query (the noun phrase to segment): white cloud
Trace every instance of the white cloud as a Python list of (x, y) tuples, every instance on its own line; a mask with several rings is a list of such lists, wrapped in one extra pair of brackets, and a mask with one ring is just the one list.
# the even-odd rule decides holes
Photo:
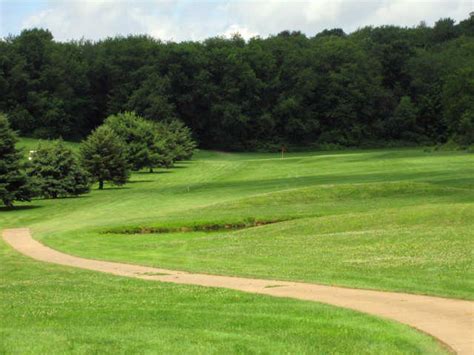
[(154, 36), (168, 39), (174, 36), (170, 31), (174, 23), (170, 23), (169, 14), (173, 7), (167, 2), (149, 2), (143, 7), (140, 2), (112, 1), (96, 0), (81, 1), (73, 0), (62, 3), (56, 3), (50, 8), (27, 18), (23, 23), (23, 28), (36, 27), (44, 27), (51, 30), (56, 39), (65, 40), (81, 38), (96, 39), (117, 35), (138, 34), (149, 34)]
[(414, 26), (423, 20), (430, 24), (442, 17), (451, 17), (457, 20), (465, 19), (474, 8), (472, 0), (316, 0), (310, 1), (256, 0), (252, 1), (238, 0), (217, 1), (205, 0), (199, 2), (182, 0), (144, 0), (140, 1), (124, 0), (71, 0), (50, 2), (46, 9), (24, 19), (22, 28), (37, 27), (44, 27), (51, 30), (56, 39), (63, 40), (84, 38), (91, 39), (98, 39), (119, 34), (147, 34), (165, 40), (198, 40), (217, 35), (230, 36), (238, 31), (246, 39), (258, 35), (263, 37), (286, 30), (299, 30), (311, 36), (326, 28), (340, 27), (349, 32), (366, 25), (392, 24), (406, 26)]
[(310, 2), (307, 9), (306, 14), (306, 20), (310, 23), (315, 23), (321, 21), (337, 21), (337, 17), (341, 11), (341, 7), (344, 6), (343, 1), (339, 0), (328, 0), (324, 1), (320, 1)]
[(474, 10), (474, 0), (318, 0), (310, 1), (259, 0), (255, 1), (236, 1), (229, 4), (230, 12), (240, 19), (242, 25), (263, 36), (277, 33), (283, 30), (300, 30), (309, 35), (313, 35), (327, 28), (342, 28), (347, 32), (351, 32), (362, 26), (373, 25), (391, 24), (405, 26), (414, 26), (423, 20), (430, 24), (443, 17), (451, 17), (457, 21), (467, 18), (470, 12)]
[(249, 28), (243, 27), (237, 24), (235, 24), (228, 26), (228, 27), (222, 34), (224, 37), (229, 38), (237, 34), (241, 36), (246, 40), (251, 39), (249, 38), (255, 37), (259, 35), (258, 33), (251, 30)]
[(432, 24), (440, 18), (450, 17), (459, 20), (467, 18), (469, 14), (474, 8), (474, 2), (469, 0), (467, 1), (426, 1), (398, 0), (389, 1), (385, 6), (379, 8), (376, 12), (367, 18), (370, 23), (375, 25), (390, 24), (406, 26), (411, 26), (418, 23), (423, 20), (430, 24)]

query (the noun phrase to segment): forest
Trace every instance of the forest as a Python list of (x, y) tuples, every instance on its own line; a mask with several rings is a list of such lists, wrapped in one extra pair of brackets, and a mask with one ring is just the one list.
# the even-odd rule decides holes
[(0, 40), (0, 111), (7, 115), (13, 128), (23, 136), (79, 140), (85, 137), (109, 116), (121, 112), (132, 111), (149, 120), (163, 122), (179, 119), (191, 129), (194, 138), (202, 148), (230, 150), (270, 150), (284, 145), (298, 147), (359, 147), (443, 144), (449, 142), (464, 146), (474, 143), (474, 13), (470, 17), (458, 23), (448, 18), (439, 20), (432, 27), (424, 24), (409, 28), (391, 26), (365, 27), (348, 34), (340, 29), (325, 30), (311, 37), (297, 31), (285, 31), (267, 38), (257, 37), (247, 40), (236, 34), (231, 38), (215, 37), (202, 41), (166, 42), (144, 35), (108, 38), (98, 41), (89, 40), (58, 42), (47, 29), (28, 29)]

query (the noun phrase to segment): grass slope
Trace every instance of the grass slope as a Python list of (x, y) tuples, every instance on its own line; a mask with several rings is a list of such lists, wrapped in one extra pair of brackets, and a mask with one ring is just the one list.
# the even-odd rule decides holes
[[(135, 173), (130, 184), (123, 188), (111, 188), (74, 199), (36, 201), (24, 210), (5, 212), (4, 217), (10, 226), (32, 226), (36, 236), (52, 247), (80, 256), (203, 272), (316, 282), (357, 287), (392, 290), (474, 299), (474, 288), (472, 262), (474, 210), (474, 155), (456, 152), (429, 153), (407, 149), (394, 150), (290, 154), (283, 160), (272, 154), (237, 154), (201, 152), (194, 161), (181, 163), (177, 168), (156, 173)], [(102, 233), (111, 229), (146, 227), (192, 226), (198, 224), (235, 223), (250, 219), (288, 221), (235, 231), (127, 235)]]
[(324, 353), (411, 354), (424, 353), (437, 354), (445, 352), (434, 340), (405, 326), (350, 311), (314, 303), (252, 295), (232, 291), (134, 280), (36, 262), (20, 256), (0, 241), (0, 305), (0, 354), (60, 354), (71, 353), (75, 354), (186, 353)]
[[(180, 163), (175, 169), (133, 174), (131, 183), (123, 188), (109, 188), (82, 197), (58, 200), (37, 200), (12, 211), (0, 210), (1, 227), (30, 226), (35, 236), (54, 248), (80, 256), (203, 272), (316, 282), (349, 286), (393, 290), (474, 299), (472, 262), (474, 201), (474, 155), (457, 152), (426, 153), (419, 150), (404, 149), (324, 153), (289, 153), (283, 161), (275, 154), (233, 154), (217, 152), (200, 152), (194, 161)], [(44, 325), (40, 319), (29, 328), (25, 317), (36, 308), (50, 321), (50, 331), (37, 333), (37, 342), (24, 341), (22, 351), (53, 351), (47, 337), (54, 335), (60, 352), (146, 351), (157, 348), (176, 352), (183, 351), (282, 352), (323, 352), (335, 349), (340, 352), (432, 352), (432, 341), (403, 327), (393, 331), (393, 324), (329, 307), (319, 305), (240, 294), (236, 292), (147, 283), (33, 263), (4, 249), (2, 268), (2, 304), (13, 304), (3, 309), (3, 349), (12, 350), (22, 333), (30, 337)], [(241, 223), (256, 220), (282, 220), (278, 223), (233, 231), (138, 234), (117, 234), (120, 229), (193, 227), (197, 225)], [(100, 331), (110, 321), (115, 327)], [(183, 346), (176, 344), (179, 335)]]

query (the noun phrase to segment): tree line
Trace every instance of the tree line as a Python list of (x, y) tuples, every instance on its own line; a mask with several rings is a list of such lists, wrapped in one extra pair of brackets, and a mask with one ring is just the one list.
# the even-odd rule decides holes
[(81, 195), (90, 191), (91, 184), (98, 183), (99, 190), (103, 189), (106, 182), (116, 185), (123, 185), (128, 181), (131, 170), (137, 171), (146, 168), (151, 172), (158, 167), (171, 168), (175, 162), (191, 158), (196, 146), (191, 136), (191, 131), (181, 121), (153, 122), (149, 121), (132, 112), (125, 112), (109, 116), (102, 125), (95, 129), (80, 145), (79, 154), (77, 154), (60, 139), (44, 143), (40, 142), (36, 150), (30, 151), (29, 160), (25, 160), (24, 153), (16, 147), (17, 137), (5, 115), (0, 114), (0, 201), (7, 207), (13, 207), (14, 201), (31, 201), (32, 197), (47, 198), (57, 198)]
[(95, 42), (87, 41), (55, 42), (49, 30), (31, 29), (0, 40), (0, 110), (8, 114), (13, 128), (25, 135), (44, 138), (82, 139), (116, 112), (133, 111), (147, 119), (157, 122), (179, 119), (189, 127), (201, 147), (234, 150), (268, 148), (283, 144), (322, 146), (332, 145), (353, 146), (370, 146), (388, 144), (426, 144), (443, 143), (451, 140), (464, 145), (472, 144), (474, 137), (474, 17), (472, 13), (469, 18), (458, 23), (448, 18), (439, 20), (431, 27), (424, 24), (411, 28), (391, 26), (365, 27), (349, 34), (340, 29), (325, 30), (312, 37), (293, 31), (285, 31), (265, 39), (256, 37), (246, 41), (237, 35), (229, 39), (217, 37), (198, 42), (165, 42), (146, 36), (114, 37)]

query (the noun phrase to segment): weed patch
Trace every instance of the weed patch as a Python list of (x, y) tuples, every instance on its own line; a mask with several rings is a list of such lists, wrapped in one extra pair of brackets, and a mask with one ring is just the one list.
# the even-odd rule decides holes
[(288, 219), (282, 220), (281, 219), (263, 220), (247, 219), (240, 222), (232, 222), (224, 223), (220, 222), (212, 223), (203, 223), (191, 225), (175, 226), (141, 226), (119, 227), (107, 230), (105, 233), (110, 234), (153, 234), (176, 233), (199, 232), (214, 232), (223, 231), (238, 230), (255, 227), (286, 221)]

